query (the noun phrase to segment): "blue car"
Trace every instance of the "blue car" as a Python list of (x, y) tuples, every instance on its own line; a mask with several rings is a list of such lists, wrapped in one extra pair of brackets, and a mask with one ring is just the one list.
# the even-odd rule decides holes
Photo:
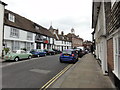
[(34, 57), (46, 56), (46, 52), (44, 50), (40, 49), (32, 49), (30, 52), (33, 56)]
[(64, 62), (70, 62), (75, 63), (78, 59), (78, 55), (76, 51), (72, 49), (68, 49), (66, 50), (62, 50), (64, 51), (60, 54), (60, 58), (59, 59), (61, 63)]

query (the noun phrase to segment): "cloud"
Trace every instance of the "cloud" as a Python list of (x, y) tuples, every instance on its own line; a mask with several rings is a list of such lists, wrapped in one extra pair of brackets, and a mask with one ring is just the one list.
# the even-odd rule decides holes
[(76, 34), (77, 34), (86, 39), (89, 38), (87, 39), (91, 38), (91, 34), (88, 34), (91, 32), (92, 10), (92, 0), (36, 0), (32, 1), (28, 0), (1, 0), (4, 2), (8, 4), (8, 6), (6, 6), (6, 8), (27, 18), (43, 26), (44, 27), (49, 28), (51, 21), (53, 26), (53, 27), (57, 29), (58, 28), (61, 32), (62, 30), (66, 33), (69, 33), (72, 27), (73, 29), (74, 27)]

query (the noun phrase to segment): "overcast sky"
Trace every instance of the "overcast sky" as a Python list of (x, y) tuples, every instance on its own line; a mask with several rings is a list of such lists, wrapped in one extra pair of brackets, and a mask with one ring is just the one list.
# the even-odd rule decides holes
[(46, 28), (49, 28), (52, 22), (52, 24), (53, 28), (58, 29), (61, 31), (64, 31), (65, 35), (66, 34), (71, 32), (71, 28), (74, 28), (75, 30), (75, 34), (78, 35), (85, 40), (92, 40), (92, 38), (91, 34), (93, 30), (91, 29), (92, 17), (92, 0), (1, 0), (4, 2), (7, 4), (8, 4), (5, 8), (14, 12), (15, 13), (16, 13), (33, 21)]

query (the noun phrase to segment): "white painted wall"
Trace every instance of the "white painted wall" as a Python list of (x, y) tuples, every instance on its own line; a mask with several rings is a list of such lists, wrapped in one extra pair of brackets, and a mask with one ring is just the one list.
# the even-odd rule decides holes
[(20, 43), (20, 48), (25, 48), (25, 43), (29, 42), (27, 43), (33, 43), (33, 47), (31, 44), (31, 48), (34, 48), (34, 50), (36, 46), (35, 43), (35, 35), (37, 35), (33, 33), (33, 37), (32, 40), (27, 40), (27, 31), (26, 31), (19, 29), (18, 28), (19, 32), (19, 38), (15, 38), (10, 36), (11, 27), (10, 26), (6, 26), (5, 24), (4, 29), (4, 40), (7, 45), (8, 48), (9, 46), (12, 51), (12, 47), (11, 49), (12, 45), (12, 43), (11, 45), (12, 41), (19, 41)]
[(16, 38), (10, 37), (10, 33), (11, 27), (10, 26), (6, 26), (5, 24), (4, 29), (4, 39), (7, 40), (14, 40), (21, 41), (30, 42), (34, 42), (35, 40), (35, 34), (33, 32), (33, 39), (31, 40), (27, 40), (27, 31), (24, 31), (20, 29), (17, 30), (19, 30), (19, 34), (20, 34), (19, 38)]
[(106, 34), (106, 30), (105, 26), (106, 28), (105, 23), (105, 15), (104, 11), (105, 13), (104, 8), (104, 2), (102, 2), (100, 7), (100, 11), (98, 16), (97, 25), (95, 31), (96, 46), (96, 58), (101, 60), (101, 65), (103, 73), (103, 74), (107, 74), (104, 72), (109, 70), (107, 70), (107, 56), (106, 58), (107, 54), (107, 43), (106, 45), (107, 41), (106, 43), (106, 38), (102, 37), (99, 36), (104, 35)]
[(53, 38), (50, 38), (50, 44), (53, 44)]
[(0, 2), (0, 58), (2, 54), (3, 45), (2, 40), (3, 42), (3, 25), (4, 13), (4, 4), (3, 6)]

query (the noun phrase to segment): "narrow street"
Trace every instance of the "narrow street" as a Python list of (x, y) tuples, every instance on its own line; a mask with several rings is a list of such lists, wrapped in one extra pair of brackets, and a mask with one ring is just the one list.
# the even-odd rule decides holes
[(5, 88), (41, 88), (44, 84), (58, 73), (67, 66), (70, 64), (66, 63), (60, 63), (59, 60), (59, 55), (54, 55), (56, 56), (49, 56), (37, 58), (34, 58), (30, 60), (24, 60), (17, 62), (3, 62), (2, 75), (2, 87)]

